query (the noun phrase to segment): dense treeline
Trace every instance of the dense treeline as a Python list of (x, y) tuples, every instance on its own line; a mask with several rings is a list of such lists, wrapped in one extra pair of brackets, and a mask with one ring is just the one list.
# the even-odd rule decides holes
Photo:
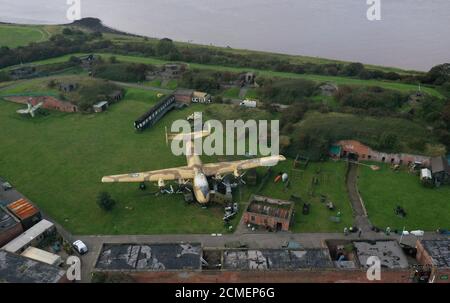
[(104, 62), (101, 58), (95, 63), (92, 70), (93, 76), (104, 79), (123, 82), (137, 82), (144, 81), (146, 78), (147, 72), (156, 68), (150, 65), (130, 63), (120, 63), (116, 61), (115, 57), (111, 57), (108, 62)]
[(258, 95), (262, 101), (276, 103), (291, 104), (305, 100), (305, 98), (310, 97), (316, 92), (317, 86), (315, 82), (309, 80), (297, 79), (293, 80), (289, 79), (278, 79), (275, 81), (272, 79), (266, 79), (260, 82), (261, 87), (256, 91), (258, 91)]
[(354, 87), (341, 85), (335, 94), (335, 98), (342, 106), (346, 106), (368, 110), (371, 109), (383, 109), (388, 113), (397, 110), (405, 104), (409, 99), (409, 94), (401, 93), (397, 91), (387, 90), (380, 87)]
[(181, 87), (185, 87), (195, 89), (201, 91), (205, 91), (211, 93), (215, 93), (221, 88), (221, 84), (229, 73), (225, 74), (218, 72), (205, 70), (191, 69), (184, 73), (181, 79), (179, 84)]

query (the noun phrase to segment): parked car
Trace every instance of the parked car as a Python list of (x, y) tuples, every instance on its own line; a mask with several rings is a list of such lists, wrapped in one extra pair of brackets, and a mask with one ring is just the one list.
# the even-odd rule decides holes
[(81, 255), (83, 255), (87, 253), (88, 252), (88, 248), (87, 247), (81, 240), (78, 240), (73, 243), (73, 248)]
[(257, 106), (257, 102), (252, 100), (243, 100), (240, 104), (241, 107), (256, 108)]

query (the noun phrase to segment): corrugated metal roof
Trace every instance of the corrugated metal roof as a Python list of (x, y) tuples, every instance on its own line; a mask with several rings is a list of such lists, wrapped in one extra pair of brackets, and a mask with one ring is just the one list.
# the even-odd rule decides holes
[(39, 213), (39, 210), (27, 200), (22, 198), (22, 199), (16, 201), (8, 205), (7, 208), (15, 215), (20, 219), (23, 220), (33, 216), (38, 213)]

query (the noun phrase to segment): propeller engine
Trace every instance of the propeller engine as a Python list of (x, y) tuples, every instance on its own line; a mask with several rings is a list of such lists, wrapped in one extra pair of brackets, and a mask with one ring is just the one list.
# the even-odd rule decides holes
[(162, 188), (165, 187), (165, 183), (163, 179), (159, 179), (158, 182), (158, 187)]

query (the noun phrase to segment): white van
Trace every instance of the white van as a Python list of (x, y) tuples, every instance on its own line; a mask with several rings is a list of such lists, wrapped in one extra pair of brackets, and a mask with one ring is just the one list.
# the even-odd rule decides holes
[(88, 252), (88, 248), (87, 247), (81, 240), (78, 240), (73, 243), (73, 248), (81, 255), (83, 255), (87, 253)]
[(257, 101), (249, 100), (245, 100), (240, 103), (240, 106), (251, 108), (256, 108), (257, 106)]

